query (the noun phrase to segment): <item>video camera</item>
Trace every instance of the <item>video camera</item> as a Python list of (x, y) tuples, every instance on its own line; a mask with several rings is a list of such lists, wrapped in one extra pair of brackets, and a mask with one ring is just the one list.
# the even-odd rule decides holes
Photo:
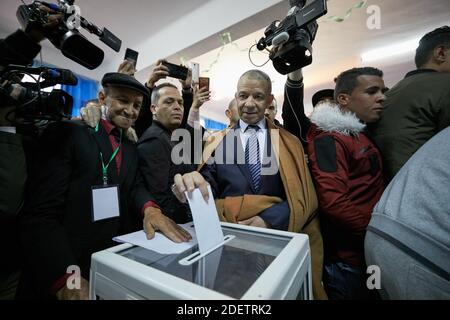
[[(81, 16), (78, 7), (74, 6), (74, 0), (58, 0), (58, 4), (54, 4), (40, 1), (35, 1), (29, 5), (20, 5), (17, 11), (17, 17), (25, 32), (33, 28), (42, 31), (46, 38), (68, 58), (91, 70), (97, 68), (102, 62), (104, 58), (104, 51), (93, 44), (78, 31), (79, 26), (83, 28), (99, 37), (101, 41), (117, 52), (119, 52), (121, 47), (121, 40), (114, 36), (110, 31), (105, 28), (101, 30), (96, 26)], [(49, 13), (41, 8), (46, 7), (54, 11), (63, 15), (63, 23), (60, 23), (57, 28), (51, 30), (42, 27), (49, 22)]]
[[(41, 91), (42, 89), (59, 84), (76, 85), (78, 81), (76, 77), (70, 70), (64, 69), (41, 67), (30, 67), (15, 65), (9, 65), (2, 71), (1, 78), (0, 95), (2, 98), (2, 106), (15, 106), (14, 110), (10, 112), (15, 114), (15, 120), (9, 119), (12, 123), (18, 124), (20, 118), (20, 123), (25, 124), (32, 124), (37, 120), (43, 120), (56, 121), (70, 117), (72, 111), (73, 99), (69, 94), (62, 90), (54, 89), (50, 92)], [(35, 82), (22, 82), (22, 74), (26, 74), (35, 79)], [(38, 75), (37, 79), (32, 75)]]
[[(40, 67), (32, 67), (16, 65), (0, 66), (0, 108), (7, 107), (15, 107), (5, 115), (8, 121), (17, 124), (36, 124), (41, 120), (56, 121), (70, 117), (72, 112), (73, 98), (63, 90), (55, 89), (49, 92), (41, 90), (59, 84), (76, 85), (78, 81), (77, 77), (69, 70), (56, 68)], [(26, 33), (40, 32), (45, 37), (68, 58), (89, 69), (94, 69), (100, 65), (104, 58), (104, 52), (84, 37), (78, 30), (81, 27), (98, 36), (100, 40), (116, 51), (120, 51), (121, 41), (105, 28), (101, 30), (93, 24), (80, 16), (79, 8), (73, 5), (74, 0), (58, 0), (57, 4), (40, 1), (35, 1), (31, 4), (18, 6), (17, 15), (18, 20)], [(62, 15), (61, 21), (52, 27), (48, 27), (53, 20), (51, 15)], [(22, 82), (23, 75), (29, 75), (35, 82)]]
[(317, 33), (318, 27), (316, 20), (327, 13), (327, 9), (326, 0), (314, 0), (309, 4), (305, 6), (307, 0), (290, 0), (291, 9), (285, 19), (277, 24), (278, 20), (273, 22), (265, 29), (265, 36), (260, 39), (257, 45), (258, 50), (262, 51), (269, 46), (275, 46), (269, 56), (273, 63), (275, 69), (282, 74), (287, 74), (308, 65), (312, 63), (312, 44)]

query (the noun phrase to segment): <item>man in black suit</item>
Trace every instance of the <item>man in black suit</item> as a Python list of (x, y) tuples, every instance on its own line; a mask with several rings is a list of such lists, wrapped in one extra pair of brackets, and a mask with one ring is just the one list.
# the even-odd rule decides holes
[[(0, 265), (0, 300), (10, 300), (14, 298), (20, 274), (19, 243), (17, 234), (18, 222), (18, 212), (22, 209), (29, 165), (33, 161), (34, 147), (39, 131), (33, 125), (18, 125), (14, 110), (16, 105), (23, 104), (13, 98), (14, 94), (8, 92), (8, 83), (2, 83), (2, 89), (0, 95), (0, 241), (3, 245), (2, 250), (2, 261)], [(31, 23), (26, 30), (19, 29), (5, 38), (0, 40), (0, 72), (8, 65), (31, 65), (35, 56), (40, 52), (41, 48), (39, 44), (44, 38), (44, 32), (58, 28), (60, 15), (47, 8), (41, 7), (40, 10), (48, 12), (48, 23), (40, 27)]]
[[(59, 122), (49, 126), (43, 135), (37, 158), (31, 176), (24, 209), (21, 219), (21, 238), (24, 249), (26, 263), (18, 294), (18, 298), (36, 298), (87, 299), (89, 288), (90, 254), (113, 245), (112, 238), (119, 234), (137, 230), (142, 227), (140, 215), (133, 205), (132, 196), (139, 197), (141, 204), (152, 200), (145, 190), (138, 189), (136, 181), (138, 160), (135, 145), (126, 138), (126, 131), (137, 117), (144, 97), (148, 95), (148, 90), (134, 78), (128, 75), (116, 73), (109, 73), (104, 76), (102, 82), (104, 92), (99, 93), (99, 102), (106, 107), (107, 120), (102, 120), (95, 129), (78, 122)], [(72, 279), (72, 272), (79, 267), (81, 278), (75, 281), (75, 289), (68, 285), (68, 279)]]
[(158, 225), (164, 223), (171, 227), (172, 231), (165, 234), (175, 242), (185, 241), (189, 239), (184, 236), (182, 230), (174, 223), (185, 223), (192, 220), (188, 204), (178, 202), (171, 190), (175, 174), (184, 174), (195, 170), (195, 166), (189, 162), (178, 164), (172, 158), (172, 150), (177, 143), (171, 140), (173, 132), (181, 126), (183, 119), (183, 99), (181, 93), (175, 85), (168, 83), (163, 83), (153, 88), (150, 109), (153, 115), (153, 122), (138, 141), (138, 147), (139, 166), (146, 188), (152, 195), (163, 211), (153, 212), (155, 208), (150, 204), (150, 208), (144, 207), (144, 213), (146, 217), (144, 228), (148, 238), (152, 238)]
[(240, 118), (239, 122), (232, 128), (227, 128), (219, 134), (211, 137), (205, 146), (203, 163), (198, 171), (175, 176), (174, 193), (181, 202), (185, 200), (184, 192), (193, 190), (198, 186), (205, 198), (208, 193), (206, 186), (210, 185), (214, 196), (219, 217), (223, 220), (258, 227), (307, 233), (311, 243), (314, 295), (316, 299), (325, 299), (326, 295), (321, 284), (323, 259), (322, 237), (316, 212), (317, 200), (312, 180), (308, 170), (303, 150), (297, 138), (285, 130), (278, 127), (264, 117), (265, 111), (273, 99), (271, 81), (268, 75), (259, 70), (251, 70), (244, 73), (239, 80), (235, 97)]

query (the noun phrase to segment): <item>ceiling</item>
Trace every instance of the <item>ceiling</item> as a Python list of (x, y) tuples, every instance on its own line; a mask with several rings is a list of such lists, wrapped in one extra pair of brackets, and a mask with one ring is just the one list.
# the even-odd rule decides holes
[[(340, 23), (327, 20), (330, 16), (344, 16), (348, 8), (360, 1), (352, 0), (329, 0), (328, 5), (328, 15), (319, 20), (319, 30), (313, 45), (313, 63), (303, 69), (305, 88), (305, 106), (307, 114), (312, 111), (311, 97), (317, 90), (334, 87), (334, 79), (340, 72), (353, 67), (363, 66), (360, 55), (364, 52), (407, 40), (418, 38), (430, 31), (445, 24), (450, 26), (450, 6), (448, 0), (430, 0), (426, 1), (408, 0), (369, 0), (364, 8), (353, 10), (352, 15), (345, 21)], [(211, 85), (214, 101), (204, 105), (202, 115), (227, 123), (224, 111), (235, 91), (238, 78), (244, 71), (255, 67), (250, 63), (247, 52), (238, 50), (248, 48), (263, 35), (264, 28), (240, 39), (235, 40), (234, 44), (227, 44), (219, 58), (219, 62), (213, 65), (211, 72), (205, 75), (211, 77)], [(414, 63), (414, 51), (373, 62), (367, 65), (377, 67), (384, 71), (385, 84), (390, 87), (396, 84), (407, 72), (415, 68)], [(273, 92), (280, 104), (284, 101), (283, 93), (286, 77), (278, 74), (270, 62), (261, 69), (269, 74), (273, 82)], [(377, 5), (381, 10), (381, 30), (368, 30), (367, 21), (370, 15), (366, 11), (369, 5)], [(191, 59), (208, 68), (216, 59), (220, 48)], [(268, 58), (261, 53), (254, 53), (254, 60), (259, 63), (263, 62)], [(273, 16), (272, 20), (284, 18), (281, 16)], [(277, 116), (281, 121), (281, 110)]]
[[(132, 47), (136, 46), (147, 39), (150, 32), (156, 33), (181, 16), (209, 2), (209, 0), (191, 0), (187, 1), (169, 0), (132, 0), (128, 1), (110, 0), (97, 0), (93, 1), (85, 0), (76, 0), (75, 4), (79, 6), (82, 12), (83, 17), (101, 27), (105, 26), (121, 39), (126, 39), (126, 44)], [(2, 0), (0, 6), (0, 30), (8, 32), (14, 31), (19, 25), (15, 15), (18, 6), (23, 3), (18, 0)], [(50, 0), (49, 3), (56, 3), (56, 0)], [(26, 3), (31, 3), (31, 0), (25, 0)]]
[[(138, 62), (138, 69), (143, 70), (159, 58), (168, 57), (191, 47), (190, 52), (196, 55), (204, 53), (203, 48), (192, 50), (192, 45), (206, 39), (213, 33), (229, 27), (282, 1), (283, 0), (247, 0), (243, 3), (239, 0), (191, 0), (187, 1), (169, 0), (131, 0), (126, 2), (119, 0), (76, 0), (75, 4), (80, 8), (82, 16), (99, 27), (108, 29), (122, 41), (122, 47), (119, 53), (115, 52), (85, 30), (81, 30), (82, 34), (105, 52), (105, 58), (101, 66), (94, 70), (88, 70), (66, 58), (47, 40), (42, 42), (44, 61), (62, 65), (82, 75), (92, 78), (100, 78), (104, 73), (117, 68), (124, 56), (125, 50), (128, 46), (140, 52), (140, 58)], [(17, 7), (22, 4), (21, 0), (0, 0), (0, 36), (3, 37), (16, 30), (19, 26), (16, 16)], [(246, 33), (238, 33), (239, 37), (261, 28), (264, 24), (258, 24), (255, 18), (251, 27), (246, 27)], [(227, 10), (239, 6), (239, 10)], [(29, 4), (33, 0), (23, 0)], [(47, 2), (56, 3), (57, 0), (52, 0)], [(217, 44), (209, 48), (214, 49)]]
[[(103, 73), (115, 69), (120, 62), (126, 47), (136, 48), (140, 53), (137, 78), (144, 82), (150, 71), (151, 65), (157, 58), (166, 57), (173, 62), (179, 62), (180, 58), (200, 63), (203, 75), (211, 78), (212, 100), (202, 107), (202, 115), (226, 123), (224, 109), (234, 94), (238, 77), (245, 71), (255, 67), (249, 62), (247, 49), (263, 35), (264, 27), (274, 20), (282, 20), (289, 8), (287, 0), (245, 0), (192, 0), (188, 1), (170, 0), (131, 0), (126, 2), (117, 0), (77, 0), (76, 4), (81, 7), (83, 16), (100, 27), (105, 26), (124, 41), (121, 52), (117, 54), (89, 34), (89, 39), (105, 51), (105, 60), (101, 67), (93, 71), (87, 70), (66, 59), (47, 41), (43, 42), (43, 52), (44, 60), (72, 70), (78, 73), (98, 80)], [(305, 100), (307, 111), (311, 110), (310, 98), (316, 90), (333, 86), (333, 80), (342, 70), (362, 65), (360, 57), (363, 52), (406, 40), (416, 38), (437, 27), (450, 23), (450, 8), (448, 0), (367, 0), (364, 8), (354, 10), (349, 18), (340, 23), (326, 20), (331, 16), (344, 16), (349, 8), (360, 0), (328, 0), (328, 15), (319, 20), (319, 30), (314, 43), (313, 64), (304, 68), (305, 86)], [(401, 79), (406, 72), (413, 68), (413, 51), (399, 56), (373, 62), (369, 64), (384, 70), (386, 86), (391, 86)], [(19, 27), (15, 14), (20, 0), (1, 0), (0, 5), (0, 36), (4, 37)], [(278, 74), (270, 62), (262, 69), (272, 77), (274, 92), (280, 104), (283, 99), (283, 88), (286, 77)], [(369, 5), (379, 6), (381, 14), (381, 30), (370, 30), (366, 27), (370, 15), (365, 11)], [(218, 35), (230, 31), (232, 43), (223, 47)], [(252, 55), (258, 64), (268, 58), (257, 52)]]

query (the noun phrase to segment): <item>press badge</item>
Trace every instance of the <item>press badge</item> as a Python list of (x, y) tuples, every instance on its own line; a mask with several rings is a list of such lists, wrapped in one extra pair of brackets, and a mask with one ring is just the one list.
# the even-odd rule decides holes
[(93, 222), (119, 217), (120, 216), (119, 195), (119, 185), (106, 185), (104, 186), (100, 186), (92, 187), (92, 198), (93, 218)]

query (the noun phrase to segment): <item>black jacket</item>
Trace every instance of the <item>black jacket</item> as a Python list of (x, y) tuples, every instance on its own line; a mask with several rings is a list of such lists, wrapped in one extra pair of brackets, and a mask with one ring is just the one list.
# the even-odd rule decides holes
[(146, 190), (138, 191), (135, 187), (138, 159), (135, 145), (126, 139), (121, 143), (122, 157), (120, 177), (117, 173), (116, 162), (112, 161), (108, 169), (109, 184), (119, 184), (121, 217), (96, 222), (92, 222), (92, 187), (102, 185), (102, 166), (100, 158), (100, 150), (105, 159), (109, 159), (113, 151), (106, 132), (100, 125), (98, 132), (78, 122), (60, 122), (49, 126), (43, 134), (40, 148), (30, 177), (24, 210), (21, 216), (21, 238), (26, 260), (26, 266), (22, 283), (26, 287), (20, 287), (19, 297), (35, 297), (46, 298), (56, 281), (66, 274), (67, 267), (73, 265), (79, 266), (83, 277), (89, 280), (90, 262), (91, 254), (114, 245), (112, 238), (117, 235), (134, 231), (142, 227), (142, 218), (132, 204), (132, 195), (143, 198)]
[[(171, 132), (164, 128), (160, 122), (154, 120), (152, 124), (138, 141), (138, 145), (139, 167), (145, 183), (145, 187), (155, 199), (157, 203), (162, 209), (165, 215), (166, 215), (177, 223), (185, 223), (192, 220), (188, 205), (180, 203), (171, 191), (171, 187), (174, 182), (174, 177), (177, 173), (184, 174), (190, 172), (195, 171), (195, 166), (190, 164), (174, 164), (171, 157), (172, 149), (178, 142), (171, 142)], [(189, 149), (192, 146), (188, 145)]]
[(387, 99), (383, 105), (381, 116), (379, 121), (369, 126), (371, 136), (380, 149), (383, 159), (386, 182), (389, 183), (397, 173), (417, 150), (436, 134), (450, 125), (450, 74), (427, 69), (420, 69), (407, 74), (405, 78), (388, 91), (386, 95)]
[(299, 138), (305, 150), (306, 150), (306, 138), (311, 125), (309, 118), (305, 115), (304, 108), (304, 86), (302, 81), (294, 81), (287, 78), (284, 94), (284, 102), (282, 108), (282, 115), (284, 128), (292, 134)]
[[(20, 209), (23, 203), (23, 197), (27, 175), (27, 165), (29, 165), (33, 153), (34, 147), (35, 132), (25, 132), (21, 128), (17, 128), (17, 134), (13, 134), (0, 132), (0, 240), (2, 251), (2, 261), (0, 264), (0, 272), (3, 276), (15, 270), (20, 266), (19, 255), (20, 249), (18, 245), (17, 228), (17, 213)], [(0, 66), (4, 67), (10, 64), (23, 65), (27, 65), (32, 63), (34, 57), (39, 53), (41, 46), (36, 43), (21, 30), (18, 30), (5, 38), (0, 40)], [(3, 108), (8, 99), (0, 94), (0, 108)], [(0, 289), (2, 284), (0, 278)]]

